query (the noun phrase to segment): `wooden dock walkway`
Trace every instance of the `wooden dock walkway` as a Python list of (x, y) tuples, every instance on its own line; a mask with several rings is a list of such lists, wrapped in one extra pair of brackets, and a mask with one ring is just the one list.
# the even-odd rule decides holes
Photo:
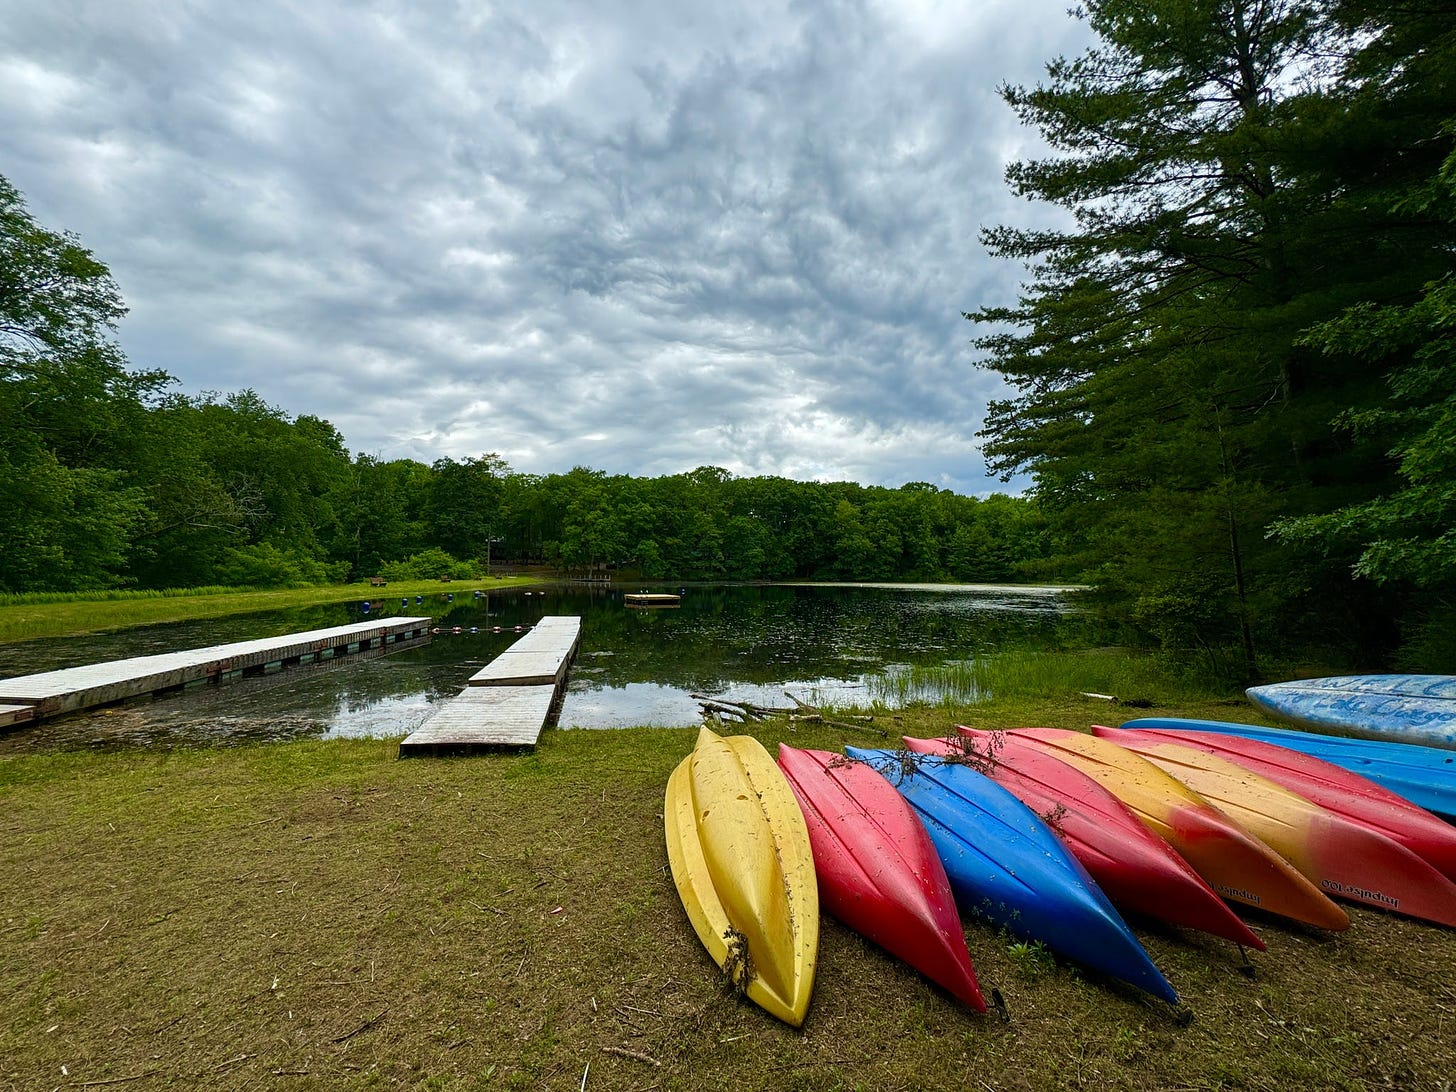
[(573, 616), (549, 616), (540, 620), (534, 628), (467, 681), (472, 686), (559, 685), (563, 682), (571, 660), (580, 641), (580, 618)]
[(421, 727), (400, 742), (400, 757), (509, 748), (532, 748), (559, 706), (569, 666), (581, 639), (581, 618), (574, 616), (549, 616), (541, 619), (528, 633), (470, 679), (461, 693), (441, 706)]
[(227, 675), (261, 673), (274, 664), (287, 665), (352, 655), (393, 644), (428, 639), (429, 618), (386, 619), (172, 653), (132, 658), (0, 680), (0, 726), (76, 711), (144, 695), (178, 690), (199, 680), (217, 682)]

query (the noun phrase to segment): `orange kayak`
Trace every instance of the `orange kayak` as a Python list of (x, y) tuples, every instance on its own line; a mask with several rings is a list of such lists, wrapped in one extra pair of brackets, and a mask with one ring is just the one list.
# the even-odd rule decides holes
[[(1268, 737), (1255, 738), (1223, 731), (1235, 728), (1257, 731), (1255, 727), (1218, 722), (1150, 718), (1126, 723), (1118, 730), (1094, 726), (1093, 733), (1117, 741), (1120, 731), (1143, 731), (1162, 740), (1181, 743), (1237, 762), (1328, 809), (1377, 830), (1423, 858), (1456, 883), (1456, 827), (1370, 777), (1395, 763), (1380, 763), (1373, 759), (1348, 760), (1347, 766), (1288, 745), (1295, 740), (1278, 743), (1273, 740), (1279, 732), (1291, 737), (1302, 734), (1273, 729)], [(1329, 738), (1330, 748), (1369, 742)], [(1394, 752), (1407, 745), (1379, 743), (1368, 745)], [(1449, 754), (1448, 763), (1456, 773), (1456, 754)]]
[(1116, 744), (1139, 754), (1216, 805), (1281, 854), (1330, 895), (1456, 928), (1456, 886), (1428, 862), (1382, 833), (1328, 809), (1229, 758), (1149, 733), (1105, 730)]
[(1287, 860), (1202, 796), (1144, 758), (1107, 740), (1074, 731), (1032, 728), (1007, 733), (1036, 746), (1093, 777), (1125, 803), (1151, 829), (1171, 845), (1224, 898), (1322, 928), (1339, 931), (1349, 928), (1348, 916)]

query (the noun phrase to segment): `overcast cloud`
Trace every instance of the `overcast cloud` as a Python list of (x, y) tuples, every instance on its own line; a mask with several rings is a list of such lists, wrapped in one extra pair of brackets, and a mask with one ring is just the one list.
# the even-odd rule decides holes
[(424, 460), (497, 452), (518, 470), (548, 474), (584, 464), (613, 473), (661, 475), (712, 463), (737, 473), (894, 485), (919, 479), (972, 494), (992, 491), (974, 436), (998, 380), (978, 368), (962, 309), (1014, 300), (1021, 271), (987, 257), (976, 236), (983, 225), (1046, 220), (1048, 212), (1012, 198), (1001, 179), (1004, 164), (1038, 147), (994, 92), (999, 82), (1034, 83), (1051, 57), (1081, 52), (1087, 31), (1065, 13), (1066, 0), (994, 0), (756, 4), (739, 1), (467, 2), (0, 0), (0, 167), (45, 226), (73, 231), (110, 267), (131, 310), (119, 334), (134, 366), (166, 368), (185, 392), (254, 390), (289, 413), (327, 417), (355, 451)]

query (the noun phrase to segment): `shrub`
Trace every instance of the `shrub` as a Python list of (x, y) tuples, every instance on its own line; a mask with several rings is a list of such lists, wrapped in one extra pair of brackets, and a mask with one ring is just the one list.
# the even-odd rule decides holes
[(458, 560), (436, 546), (399, 561), (391, 562), (381, 565), (379, 574), (389, 580), (432, 579), (445, 575), (455, 579), (470, 579), (482, 575), (478, 562)]
[(241, 587), (277, 587), (304, 586), (343, 582), (348, 578), (348, 563), (327, 563), (305, 555), (288, 553), (268, 543), (258, 543), (240, 547), (228, 547), (216, 571), (218, 582), (225, 585)]

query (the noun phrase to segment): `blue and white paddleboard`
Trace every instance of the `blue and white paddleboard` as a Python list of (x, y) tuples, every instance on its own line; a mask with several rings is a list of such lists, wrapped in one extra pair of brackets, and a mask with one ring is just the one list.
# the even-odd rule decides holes
[(1456, 748), (1456, 675), (1356, 675), (1292, 681), (1249, 688), (1246, 692), (1251, 701), (1271, 714), (1317, 732), (1335, 731), (1406, 743)]

